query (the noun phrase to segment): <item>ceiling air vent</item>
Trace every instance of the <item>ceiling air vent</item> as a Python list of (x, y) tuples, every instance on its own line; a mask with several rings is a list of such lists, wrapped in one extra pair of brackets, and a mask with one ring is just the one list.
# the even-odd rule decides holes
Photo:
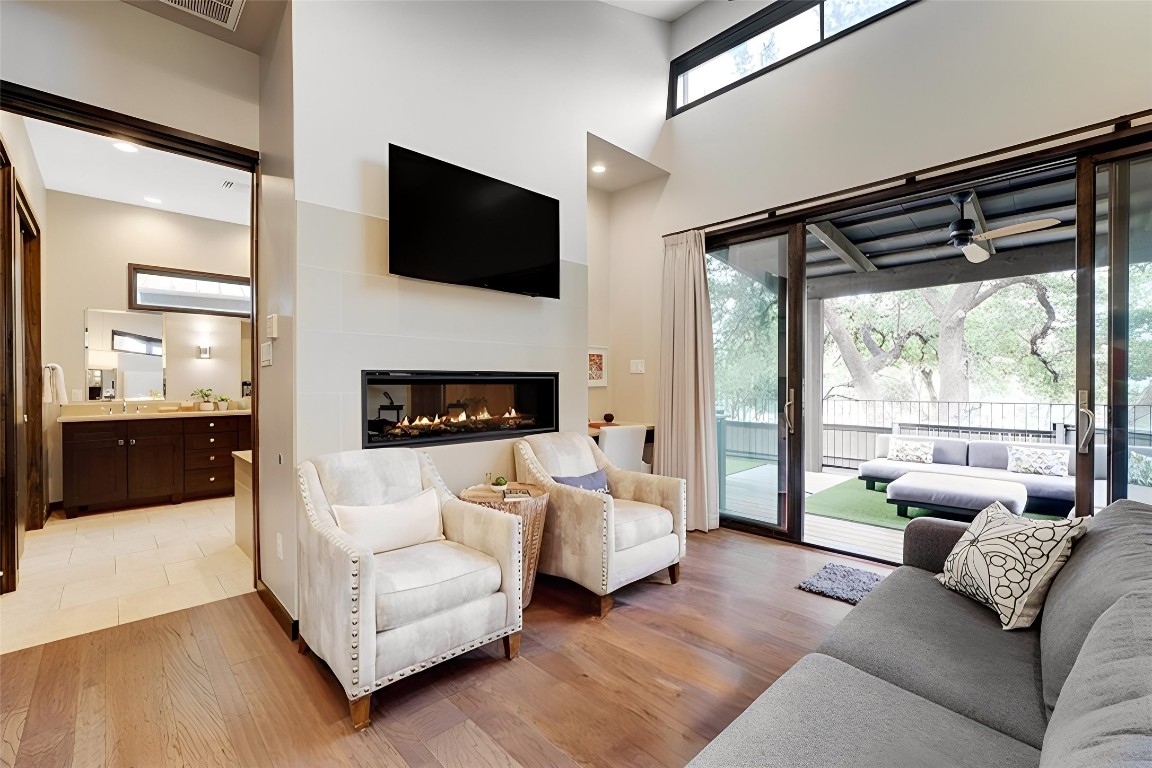
[(230, 189), (234, 186), (234, 182), (230, 180), (224, 180), (221, 185), (223, 189)]
[(235, 32), (245, 0), (159, 0), (163, 3), (187, 12), (197, 17), (226, 28)]

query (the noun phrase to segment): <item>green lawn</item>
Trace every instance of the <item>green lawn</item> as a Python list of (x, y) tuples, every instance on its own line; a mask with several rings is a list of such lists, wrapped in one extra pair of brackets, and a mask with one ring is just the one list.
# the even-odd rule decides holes
[(765, 465), (767, 460), (726, 455), (725, 460), (725, 475), (731, 475)]
[[(932, 512), (912, 507), (908, 508), (908, 518), (898, 517), (895, 505), (886, 503), (886, 484), (876, 483), (876, 491), (868, 491), (863, 480), (855, 478), (807, 497), (805, 508), (807, 514), (840, 519), (891, 529), (903, 530), (911, 519), (923, 516), (930, 516)], [(1025, 513), (1025, 516), (1034, 519), (1062, 519), (1051, 516)]]

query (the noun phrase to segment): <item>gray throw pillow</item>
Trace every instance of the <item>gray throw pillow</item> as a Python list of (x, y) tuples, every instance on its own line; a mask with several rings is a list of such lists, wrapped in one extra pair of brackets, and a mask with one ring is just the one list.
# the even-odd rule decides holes
[(609, 493), (609, 489), (607, 475), (605, 469), (599, 469), (591, 473), (582, 476), (566, 477), (553, 477), (552, 479), (558, 483), (601, 493)]

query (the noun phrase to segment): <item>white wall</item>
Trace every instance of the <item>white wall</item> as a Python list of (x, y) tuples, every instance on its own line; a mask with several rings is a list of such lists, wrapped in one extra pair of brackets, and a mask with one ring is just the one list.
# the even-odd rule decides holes
[[(216, 396), (225, 395), (236, 401), (241, 395), (241, 356), (240, 319), (232, 317), (181, 313), (165, 313), (164, 327), (165, 347), (166, 397), (171, 400), (192, 400), (191, 392), (197, 389), (210, 388)], [(198, 346), (211, 346), (210, 359), (200, 359)]]
[[(249, 227), (54, 191), (47, 192), (48, 214), (52, 224), (42, 231), (42, 346), (44, 363), (58, 363), (64, 368), (68, 394), (85, 387), (84, 337), (85, 309), (127, 310), (127, 264), (136, 263), (239, 275), (249, 274)], [(53, 417), (45, 426), (50, 432), (49, 490), (50, 502), (62, 499), (58, 429)], [(170, 388), (169, 395), (181, 399), (187, 395)]]
[(258, 56), (116, 0), (6, 0), (0, 4), (0, 66), (4, 80), (252, 149), (258, 146), (259, 118), (259, 60)]
[(27, 197), (29, 204), (41, 227), (46, 226), (47, 206), (45, 185), (28, 136), (24, 117), (5, 112), (0, 112), (0, 137), (8, 153), (18, 179)]
[(676, 20), (671, 26), (671, 58), (676, 58), (771, 4), (775, 0), (707, 0)]
[[(611, 347), (611, 321), (612, 293), (610, 250), (610, 193), (589, 187), (587, 193), (588, 305), (588, 345)], [(600, 420), (605, 413), (613, 411), (613, 397), (616, 380), (622, 369), (615, 365), (617, 361), (610, 356), (609, 386), (588, 388), (588, 420)], [(625, 287), (618, 294), (623, 297), (627, 295), (629, 290)], [(627, 414), (622, 413), (617, 416), (622, 420), (630, 420)]]

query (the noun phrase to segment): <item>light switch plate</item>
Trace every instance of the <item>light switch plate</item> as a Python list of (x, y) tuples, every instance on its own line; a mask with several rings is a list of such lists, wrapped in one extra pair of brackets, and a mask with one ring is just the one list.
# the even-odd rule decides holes
[(645, 360), (641, 359), (630, 360), (630, 373), (635, 374), (641, 374), (645, 373)]
[(261, 367), (270, 367), (272, 364), (272, 341), (267, 341), (260, 344), (260, 363)]
[(71, 393), (72, 399), (74, 401), (80, 401), (83, 399), (82, 395), (82, 391), (79, 389), (73, 389)]
[(278, 314), (271, 314), (266, 317), (265, 337), (269, 339), (278, 339)]

